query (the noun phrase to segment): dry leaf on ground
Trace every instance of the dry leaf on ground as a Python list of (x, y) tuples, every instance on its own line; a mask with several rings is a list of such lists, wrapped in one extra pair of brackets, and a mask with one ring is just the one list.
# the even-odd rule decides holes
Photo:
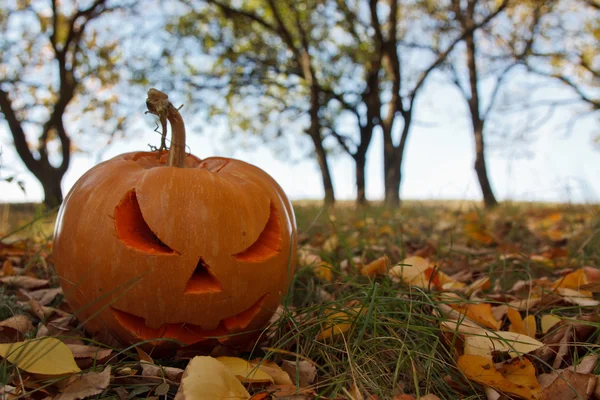
[(243, 383), (274, 383), (274, 379), (266, 372), (262, 370), (259, 366), (254, 366), (242, 358), (222, 356), (223, 357), (217, 357), (217, 360), (224, 364), (232, 374), (238, 378)]
[(177, 400), (211, 400), (218, 399), (245, 400), (250, 398), (250, 395), (241, 383), (229, 370), (223, 363), (214, 358), (206, 356), (195, 356), (189, 363), (181, 379), (181, 383), (175, 398)]
[(22, 275), (20, 276), (12, 276), (4, 277), (0, 278), (0, 282), (8, 285), (30, 290), (40, 288), (48, 285), (50, 280), (34, 278), (29, 276)]
[(514, 395), (524, 399), (536, 400), (541, 389), (535, 377), (535, 369), (529, 360), (526, 359), (516, 360), (520, 363), (512, 363), (504, 370), (497, 370), (493, 362), (487, 358), (475, 355), (464, 355), (459, 357), (458, 362), (458, 366), (468, 379), (481, 384), (489, 386), (503, 393)]
[(113, 349), (101, 348), (96, 346), (76, 344), (65, 344), (70, 349), (72, 353), (74, 358), (90, 358), (94, 359), (101, 360), (107, 357), (112, 353)]
[(491, 332), (482, 330), (478, 335), (471, 334), (465, 335), (465, 340), (464, 353), (470, 355), (475, 355), (482, 356), (491, 360), (493, 353), (498, 352), (507, 353), (511, 358), (534, 351), (544, 346), (544, 344), (526, 335), (512, 332), (498, 331)]
[(283, 361), (281, 366), (282, 370), (283, 370), (289, 374), (294, 384), (298, 383), (299, 388), (303, 388), (309, 386), (315, 380), (317, 373), (316, 367), (310, 362), (305, 360), (302, 360), (297, 362), (289, 361)]
[(32, 339), (27, 341), (5, 344), (0, 344), (0, 355), (11, 363), (28, 372), (52, 376), (80, 372), (71, 352), (65, 344), (56, 338), (48, 337), (38, 339)]
[(82, 399), (102, 393), (107, 388), (110, 383), (111, 375), (111, 367), (107, 366), (102, 372), (91, 372), (75, 377), (73, 381), (63, 388), (61, 392), (55, 399), (58, 400), (71, 400)]

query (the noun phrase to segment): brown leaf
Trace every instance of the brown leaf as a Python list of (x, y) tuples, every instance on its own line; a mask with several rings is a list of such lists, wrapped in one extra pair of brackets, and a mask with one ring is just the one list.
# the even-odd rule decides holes
[(56, 296), (63, 293), (62, 288), (58, 287), (59, 288), (54, 288), (42, 289), (34, 291), (27, 292), (23, 291), (25, 295), (38, 301), (41, 306), (46, 306), (54, 300)]
[(299, 385), (301, 389), (308, 386), (313, 382), (316, 377), (317, 372), (315, 366), (307, 360), (302, 360), (297, 362), (287, 361), (283, 361), (281, 368), (291, 376), (292, 382), (296, 383), (296, 379), (297, 373), (299, 376)]
[(310, 388), (303, 388), (299, 389), (292, 385), (269, 385), (265, 390), (269, 393), (276, 398), (292, 398), (296, 400), (306, 400), (313, 399), (313, 396), (317, 394)]
[(10, 276), (15, 275), (15, 270), (10, 259), (7, 259), (3, 262), (2, 267), (2, 272), (3, 276)]
[(57, 400), (72, 400), (81, 399), (102, 393), (109, 385), (111, 377), (111, 369), (109, 365), (101, 372), (91, 372), (77, 377), (76, 379), (63, 389), (61, 394), (55, 398)]
[(138, 346), (136, 347), (136, 351), (138, 355), (140, 361), (143, 361), (149, 364), (154, 364), (154, 361), (151, 356)]
[(5, 328), (9, 328), (14, 330), (23, 335), (29, 332), (34, 328), (32, 323), (30, 319), (25, 315), (16, 315), (5, 320), (0, 322), (0, 329)]
[(94, 359), (101, 360), (107, 357), (112, 353), (113, 349), (102, 348), (94, 346), (89, 345), (75, 344), (67, 344), (67, 347), (72, 351), (74, 358), (90, 358)]
[(581, 374), (568, 370), (564, 370), (560, 375), (560, 377), (556, 377), (550, 386), (546, 387), (542, 392), (540, 399), (543, 400), (568, 399), (589, 399), (594, 392), (598, 377), (592, 374)]
[(143, 362), (141, 364), (143, 377), (165, 377), (171, 381), (176, 382), (180, 382), (182, 376), (185, 370), (179, 368), (169, 367), (164, 367), (152, 364), (148, 364)]
[(20, 276), (12, 276), (4, 277), (0, 278), (0, 282), (8, 285), (30, 290), (40, 288), (48, 285), (50, 280), (34, 278), (29, 276), (22, 275)]

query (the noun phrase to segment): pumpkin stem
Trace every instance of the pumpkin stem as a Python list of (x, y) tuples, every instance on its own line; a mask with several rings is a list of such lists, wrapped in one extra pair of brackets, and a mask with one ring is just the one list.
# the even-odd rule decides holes
[(172, 130), (171, 139), (171, 144), (168, 155), (167, 166), (171, 166), (183, 168), (185, 157), (185, 126), (182, 118), (178, 110), (170, 103), (166, 94), (158, 90), (151, 88), (148, 92), (148, 96), (146, 100), (146, 105), (150, 113), (157, 115), (160, 119), (163, 130), (163, 137), (159, 154), (162, 150), (164, 145), (164, 137), (166, 134), (166, 119), (170, 122)]

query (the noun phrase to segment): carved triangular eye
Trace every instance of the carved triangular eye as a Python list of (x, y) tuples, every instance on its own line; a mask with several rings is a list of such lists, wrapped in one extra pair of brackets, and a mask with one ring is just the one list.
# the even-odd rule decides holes
[(135, 190), (132, 189), (126, 193), (114, 210), (114, 222), (117, 236), (125, 245), (150, 254), (174, 254), (178, 253), (162, 242), (151, 229), (145, 221), (140, 209)]
[(222, 286), (218, 280), (213, 276), (208, 265), (207, 265), (201, 257), (193, 273), (188, 282), (184, 291), (185, 294), (194, 293), (213, 293), (222, 291)]
[(263, 230), (255, 242), (246, 249), (241, 252), (234, 255), (234, 256), (238, 261), (249, 262), (260, 262), (265, 261), (279, 253), (281, 250), (281, 244), (282, 240), (281, 235), (281, 230), (277, 208), (271, 202), (270, 207), (270, 212), (268, 220)]

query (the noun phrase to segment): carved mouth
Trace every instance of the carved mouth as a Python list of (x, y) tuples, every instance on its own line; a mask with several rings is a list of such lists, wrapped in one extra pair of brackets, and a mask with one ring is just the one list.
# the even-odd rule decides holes
[(262, 309), (262, 305), (268, 294), (267, 293), (251, 306), (247, 309), (233, 316), (221, 320), (217, 328), (210, 330), (204, 330), (200, 326), (187, 323), (167, 323), (155, 329), (148, 327), (145, 323), (144, 318), (110, 307), (113, 315), (123, 328), (139, 340), (148, 340), (162, 338), (174, 339), (188, 345), (210, 339), (215, 339), (220, 342), (224, 342), (231, 338), (228, 335), (240, 332), (247, 328)]

